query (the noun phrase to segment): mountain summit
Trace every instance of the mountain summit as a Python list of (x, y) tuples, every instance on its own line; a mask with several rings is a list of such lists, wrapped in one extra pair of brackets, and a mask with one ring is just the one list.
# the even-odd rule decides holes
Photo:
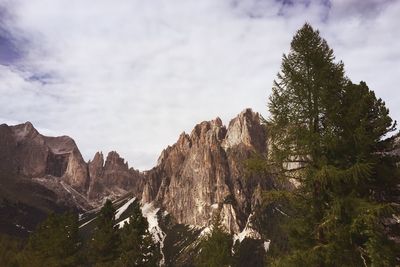
[(142, 202), (150, 202), (155, 201), (164, 208), (180, 223), (201, 226), (207, 226), (214, 210), (221, 207), (223, 223), (232, 232), (238, 232), (243, 229), (250, 214), (260, 197), (258, 193), (260, 188), (265, 189), (269, 181), (263, 177), (247, 175), (243, 165), (244, 161), (251, 157), (253, 153), (262, 153), (266, 151), (266, 132), (260, 121), (259, 114), (246, 109), (230, 122), (228, 128), (224, 126), (219, 118), (211, 121), (206, 121), (196, 125), (190, 134), (182, 133), (176, 143), (163, 151), (158, 161), (158, 165), (146, 173), (146, 177), (142, 197)]

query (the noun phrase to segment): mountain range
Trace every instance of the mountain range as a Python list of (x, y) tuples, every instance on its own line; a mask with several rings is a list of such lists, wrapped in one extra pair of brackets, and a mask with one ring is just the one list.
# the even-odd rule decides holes
[(252, 214), (261, 201), (261, 192), (277, 186), (273, 178), (248, 172), (244, 163), (253, 156), (267, 153), (267, 131), (258, 114), (250, 109), (246, 109), (224, 126), (220, 118), (202, 122), (196, 125), (190, 134), (182, 133), (176, 142), (162, 151), (156, 166), (149, 170), (142, 172), (133, 168), (115, 151), (111, 151), (105, 157), (102, 152), (97, 152), (91, 160), (85, 162), (74, 140), (69, 136), (50, 137), (40, 134), (30, 122), (13, 126), (0, 125), (0, 185), (1, 200), (0, 212), (2, 216), (0, 231), (25, 237), (51, 211), (74, 210), (82, 214), (89, 211), (98, 209), (107, 198), (117, 201), (128, 194), (145, 203), (149, 203), (164, 210), (169, 214), (174, 223), (196, 227), (205, 227), (209, 225), (214, 210), (220, 208), (223, 224), (233, 234), (238, 234), (244, 230)]

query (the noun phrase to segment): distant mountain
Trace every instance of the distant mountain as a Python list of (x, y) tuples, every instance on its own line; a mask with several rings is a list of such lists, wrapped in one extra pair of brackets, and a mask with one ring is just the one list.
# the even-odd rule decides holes
[(81, 212), (92, 209), (100, 205), (105, 197), (115, 199), (125, 194), (129, 191), (140, 192), (144, 176), (138, 171), (128, 167), (127, 163), (115, 152), (110, 152), (104, 164), (102, 153), (97, 153), (92, 161), (85, 162), (74, 140), (68, 136), (48, 137), (40, 134), (29, 121), (16, 126), (0, 125), (0, 213), (1, 217), (0, 224), (0, 232), (10, 233), (25, 236), (28, 232), (33, 230), (36, 224), (45, 218), (50, 211), (59, 212), (72, 209)]
[[(227, 229), (241, 241), (247, 236), (257, 239), (261, 238), (253, 222), (255, 210), (261, 204), (261, 192), (279, 186), (272, 177), (252, 174), (245, 170), (245, 162), (256, 154), (266, 154), (268, 149), (266, 128), (261, 124), (259, 114), (247, 108), (231, 121), (226, 128), (219, 118), (196, 125), (190, 134), (182, 133), (176, 143), (162, 151), (157, 166), (148, 171), (140, 172), (132, 168), (114, 151), (109, 153), (105, 159), (101, 152), (96, 153), (93, 159), (86, 163), (72, 138), (66, 136), (56, 137), (43, 136), (29, 122), (14, 126), (0, 125), (0, 194), (0, 213), (7, 214), (7, 219), (1, 219), (0, 232), (26, 234), (51, 211), (60, 211), (72, 209), (82, 214), (81, 223), (85, 224), (85, 229), (90, 226), (90, 220), (106, 198), (111, 198), (118, 205), (126, 200), (127, 195), (155, 209), (161, 208), (168, 218), (165, 229), (166, 236), (165, 242), (190, 245), (209, 224), (213, 211), (220, 209), (223, 222)], [(190, 258), (190, 253), (166, 252), (171, 257)], [(182, 241), (177, 236), (185, 237), (192, 236), (192, 240)]]

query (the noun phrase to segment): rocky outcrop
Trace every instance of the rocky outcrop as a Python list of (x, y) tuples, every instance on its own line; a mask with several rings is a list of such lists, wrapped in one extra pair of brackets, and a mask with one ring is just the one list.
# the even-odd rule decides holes
[(132, 168), (129, 168), (128, 163), (122, 158), (121, 158), (117, 152), (113, 151), (108, 154), (105, 163), (102, 152), (97, 152), (92, 161), (89, 161), (88, 166), (90, 179), (91, 177), (88, 193), (88, 198), (91, 200), (101, 200), (105, 197), (109, 197), (114, 198), (125, 194), (132, 190), (134, 195), (139, 195), (142, 191), (144, 178), (142, 173)]
[(11, 162), (7, 165), (9, 171), (18, 175), (31, 178), (39, 178), (49, 175), (55, 177), (60, 180), (65, 182), (81, 193), (85, 192), (87, 188), (88, 176), (86, 164), (75, 143), (71, 138), (66, 136), (56, 137), (47, 137), (42, 135), (34, 128), (30, 122), (14, 126), (2, 125), (2, 135), (8, 132), (9, 146), (1, 146), (0, 154), (10, 158)]
[(131, 190), (139, 195), (142, 191), (143, 179), (143, 174), (138, 171), (128, 167), (127, 163), (115, 152), (110, 152), (105, 162), (101, 153), (97, 153), (94, 159), (88, 163), (85, 162), (74, 140), (68, 136), (52, 137), (43, 136), (36, 130), (30, 122), (13, 126), (0, 125), (0, 173), (2, 177), (18, 177), (22, 179), (29, 179), (44, 186), (59, 197), (59, 201), (65, 203), (69, 206), (74, 206), (80, 209), (86, 209), (99, 204), (104, 197), (115, 198), (121, 196)]
[(208, 225), (212, 214), (216, 209), (220, 209), (223, 222), (231, 232), (238, 232), (242, 230), (250, 213), (257, 204), (259, 188), (266, 188), (273, 181), (264, 177), (259, 177), (246, 173), (243, 163), (255, 153), (266, 153), (266, 133), (258, 114), (246, 109), (230, 122), (227, 129), (219, 118), (212, 121), (203, 122), (197, 125), (190, 134), (182, 133), (176, 144), (166, 149), (162, 152), (156, 167), (146, 173), (146, 183), (143, 190), (142, 201), (147, 202), (156, 201), (162, 206), (180, 223), (202, 226)]

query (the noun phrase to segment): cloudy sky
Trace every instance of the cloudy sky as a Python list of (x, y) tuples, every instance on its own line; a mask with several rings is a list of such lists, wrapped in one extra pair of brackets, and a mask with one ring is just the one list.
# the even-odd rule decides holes
[(385, 100), (393, 118), (400, 120), (400, 94), (398, 90), (400, 70), (400, 1), (369, 0), (129, 0), (0, 0), (0, 123), (14, 124), (30, 120), (44, 135), (69, 135), (74, 138), (86, 160), (91, 159), (96, 151), (116, 150), (134, 167), (143, 170), (153, 167), (162, 149), (175, 142), (182, 131), (190, 132), (196, 123), (219, 116), (226, 123), (246, 107), (250, 107), (268, 117), (266, 104), (273, 80), (279, 70), (282, 54), (288, 51), (292, 35), (307, 21), (318, 29), (334, 50), (337, 58), (344, 61), (347, 74), (355, 83), (363, 80)]

